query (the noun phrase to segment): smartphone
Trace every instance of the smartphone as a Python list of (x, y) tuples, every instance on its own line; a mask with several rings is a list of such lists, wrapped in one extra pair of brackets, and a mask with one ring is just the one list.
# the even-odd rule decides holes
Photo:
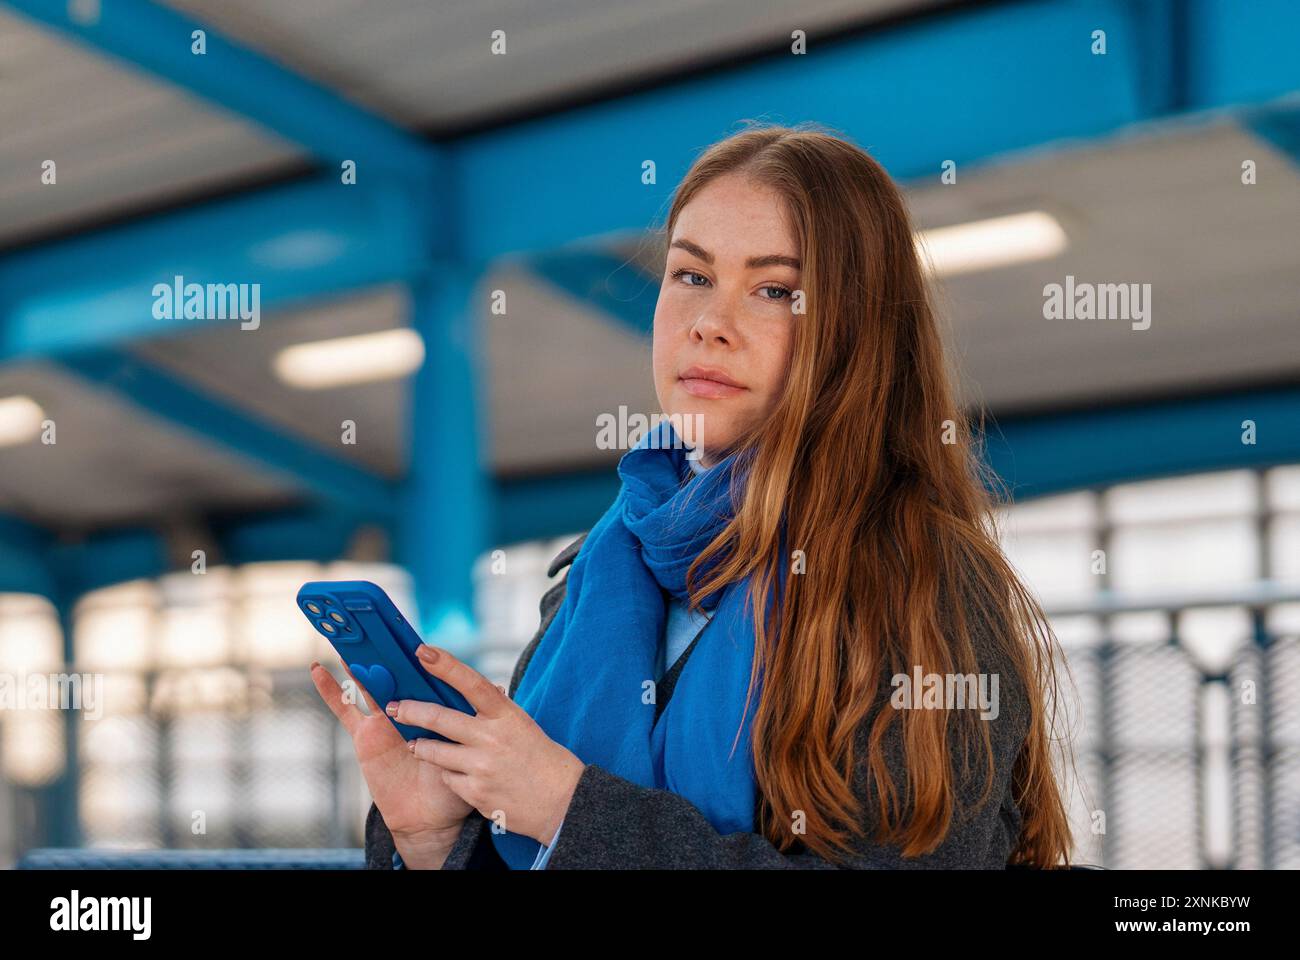
[[(422, 640), (382, 588), (370, 581), (312, 581), (304, 584), (298, 591), (296, 603), (320, 633), (329, 641), (353, 675), (382, 709), (391, 701), (405, 699), (437, 703), (474, 715), (474, 709), (457, 690), (427, 672), (414, 654)], [(404, 739), (434, 738), (450, 742), (448, 738), (430, 730), (399, 723), (389, 718)]]

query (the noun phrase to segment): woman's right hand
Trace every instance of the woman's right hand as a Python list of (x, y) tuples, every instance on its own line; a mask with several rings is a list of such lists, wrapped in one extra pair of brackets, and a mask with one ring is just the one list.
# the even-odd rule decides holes
[(441, 768), (418, 759), (385, 714), (383, 705), (378, 705), (344, 665), (355, 686), (365, 697), (372, 713), (367, 717), (356, 703), (345, 702), (341, 686), (325, 668), (315, 661), (310, 669), (318, 693), (349, 734), (366, 783), (405, 864), (413, 868), (440, 868), (473, 807), (452, 791), (444, 782)]

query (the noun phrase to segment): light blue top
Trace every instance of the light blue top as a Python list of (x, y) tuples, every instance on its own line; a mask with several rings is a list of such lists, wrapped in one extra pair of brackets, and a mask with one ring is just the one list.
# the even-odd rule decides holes
[[(674, 597), (669, 597), (667, 609), (664, 642), (659, 651), (658, 680), (667, 673), (667, 664), (675, 663), (710, 617), (706, 613), (690, 613), (686, 604)], [(542, 846), (531, 869), (536, 870), (545, 869), (563, 826), (563, 819), (549, 846)], [(708, 469), (699, 464), (699, 460), (687, 459), (694, 475), (700, 475)], [(394, 869), (402, 869), (400, 856), (394, 851), (393, 861)]]

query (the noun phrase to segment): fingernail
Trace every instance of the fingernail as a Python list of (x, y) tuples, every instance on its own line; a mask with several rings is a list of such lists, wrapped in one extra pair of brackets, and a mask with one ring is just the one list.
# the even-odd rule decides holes
[(417, 650), (417, 654), (431, 663), (436, 662), (438, 657), (439, 652), (437, 648), (424, 642)]
[(309, 671), (313, 670), (320, 665), (319, 661), (313, 660), (309, 667)]
[(413, 753), (415, 749), (416, 742), (414, 739), (407, 741), (408, 749)]
[(398, 702), (391, 702), (387, 704), (385, 709), (387, 714), (391, 717), (396, 717), (398, 713)]

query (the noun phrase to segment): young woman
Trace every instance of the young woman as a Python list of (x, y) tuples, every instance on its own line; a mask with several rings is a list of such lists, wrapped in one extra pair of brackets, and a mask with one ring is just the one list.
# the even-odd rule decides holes
[[(712, 146), (694, 163), (675, 195), (665, 228), (667, 264), (654, 319), (653, 367), (664, 422), (620, 459), (620, 495), (594, 528), (557, 558), (551, 573), (571, 561), (567, 579), (542, 598), (543, 621), (506, 692), (445, 651), (421, 647), (425, 668), (466, 694), (477, 715), (412, 701), (383, 705), (401, 721), (445, 735), (405, 744), (372, 701), (370, 715), (343, 703), (340, 688), (318, 663), (311, 668), (317, 688), (351, 735), (375, 804), (367, 821), (367, 865), (376, 868), (991, 868), (1068, 865), (1072, 839), (1050, 757), (1056, 685), (1052, 635), (1040, 609), (998, 548), (986, 478), (957, 408), (904, 201), (885, 171), (858, 147), (814, 128), (754, 127)], [(703, 427), (690, 457), (681, 442), (686, 422)]]

